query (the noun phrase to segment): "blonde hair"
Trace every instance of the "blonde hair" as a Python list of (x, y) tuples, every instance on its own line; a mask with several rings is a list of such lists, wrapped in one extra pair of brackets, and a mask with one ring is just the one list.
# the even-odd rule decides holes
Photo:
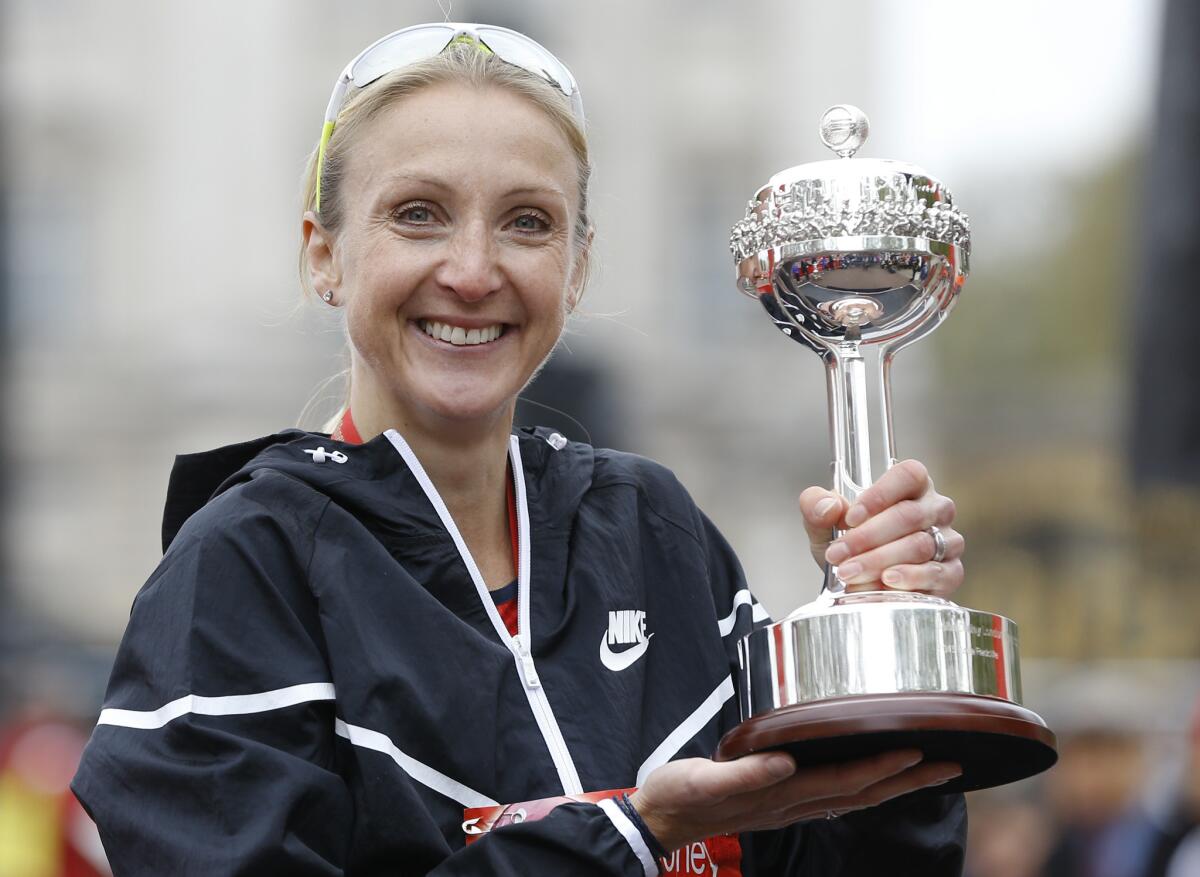
[[(425, 87), (446, 82), (464, 83), (475, 88), (499, 87), (526, 98), (546, 114), (566, 139), (576, 160), (579, 206), (574, 232), (575, 245), (579, 251), (586, 247), (592, 230), (588, 206), (588, 186), (591, 170), (587, 141), (581, 122), (573, 115), (568, 98), (547, 81), (470, 44), (452, 45), (440, 54), (398, 69), (352, 95), (341, 109), (331, 138), (326, 148), (320, 183), (321, 210), (316, 209), (319, 148), (310, 155), (305, 173), (302, 212), (313, 210), (328, 234), (336, 237), (344, 219), (341, 191), (349, 153), (361, 128), (394, 102)], [(299, 256), (301, 286), (307, 294), (316, 295), (311, 283), (306, 247), (302, 240)], [(580, 290), (586, 285), (588, 266), (585, 262), (577, 285)]]

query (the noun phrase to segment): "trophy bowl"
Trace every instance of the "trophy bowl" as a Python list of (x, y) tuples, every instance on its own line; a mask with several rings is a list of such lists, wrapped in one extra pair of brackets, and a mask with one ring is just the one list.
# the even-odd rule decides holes
[[(781, 621), (753, 631), (738, 643), (739, 667), (736, 686), (742, 722), (721, 740), (715, 757), (723, 761), (761, 750), (784, 749), (802, 766), (833, 763), (901, 748), (920, 748), (926, 759), (961, 764), (963, 775), (926, 793), (942, 794), (1001, 785), (1041, 772), (1057, 761), (1055, 737), (1038, 715), (1021, 705), (1017, 625), (1002, 616), (965, 608), (935, 596), (895, 591), (848, 592), (833, 566), (827, 566), (819, 597)], [(759, 300), (780, 331), (819, 354), (826, 365), (835, 490), (852, 503), (873, 481), (873, 454), (887, 467), (896, 464), (891, 411), (891, 368), (896, 352), (934, 330), (955, 305), (969, 270), (970, 226), (944, 185), (918, 167), (900, 162), (852, 158), (870, 131), (866, 116), (857, 108), (842, 104), (825, 111), (820, 138), (841, 158), (801, 165), (777, 174), (756, 195), (730, 235), (740, 290)], [(872, 417), (867, 385), (877, 383), (880, 410)], [(866, 351), (878, 354), (874, 370), (868, 368)]]

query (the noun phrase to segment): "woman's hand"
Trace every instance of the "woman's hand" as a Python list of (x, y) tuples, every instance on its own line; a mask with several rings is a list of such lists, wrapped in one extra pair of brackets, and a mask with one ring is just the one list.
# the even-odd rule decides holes
[[(937, 493), (926, 468), (919, 461), (907, 460), (892, 467), (859, 497), (853, 506), (834, 492), (810, 486), (800, 495), (800, 505), (814, 559), (838, 566), (838, 575), (851, 591), (874, 590), (883, 587), (909, 591), (919, 591), (948, 598), (962, 584), (964, 539), (952, 526), (955, 514), (954, 501)], [(937, 526), (946, 544), (944, 558), (935, 562), (936, 541), (928, 528)], [(844, 530), (838, 540), (830, 542), (833, 528)]]
[(719, 763), (698, 757), (670, 762), (653, 771), (639, 790), (629, 799), (658, 841), (668, 851), (719, 834), (779, 828), (804, 819), (844, 813), (873, 806), (910, 791), (943, 783), (960, 774), (959, 766), (946, 763), (922, 763), (919, 750), (902, 750), (848, 763), (798, 770), (793, 759), (784, 753), (754, 753), (731, 762)]

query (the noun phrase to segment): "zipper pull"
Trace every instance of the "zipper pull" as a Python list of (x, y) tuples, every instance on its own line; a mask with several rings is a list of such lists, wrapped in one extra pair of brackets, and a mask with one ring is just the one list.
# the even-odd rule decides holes
[(523, 684), (530, 689), (536, 689), (540, 687), (540, 682), (533, 661), (531, 653), (523, 638), (519, 635), (513, 638), (517, 652)]

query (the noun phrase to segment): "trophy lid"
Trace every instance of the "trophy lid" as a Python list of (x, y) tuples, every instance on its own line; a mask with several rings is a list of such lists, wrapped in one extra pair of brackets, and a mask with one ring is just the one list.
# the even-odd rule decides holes
[[(858, 159), (852, 162), (833, 160), (810, 162), (781, 171), (769, 179), (768, 188), (807, 179), (860, 177), (865, 174), (907, 173), (928, 178), (928, 174), (917, 166), (884, 159)], [(829, 108), (823, 113), (818, 130), (823, 144), (842, 159), (853, 158), (869, 137), (870, 127), (868, 118), (864, 112), (853, 105), (839, 104)]]
[(859, 108), (842, 104), (828, 108), (823, 115), (818, 131), (825, 145), (839, 155), (838, 159), (810, 162), (777, 172), (749, 203), (745, 218), (732, 227), (731, 249), (738, 264), (769, 249), (849, 237), (896, 237), (938, 242), (969, 251), (970, 239), (968, 218), (954, 206), (951, 193), (945, 185), (916, 165), (898, 161), (854, 157), (869, 135), (869, 120)]

